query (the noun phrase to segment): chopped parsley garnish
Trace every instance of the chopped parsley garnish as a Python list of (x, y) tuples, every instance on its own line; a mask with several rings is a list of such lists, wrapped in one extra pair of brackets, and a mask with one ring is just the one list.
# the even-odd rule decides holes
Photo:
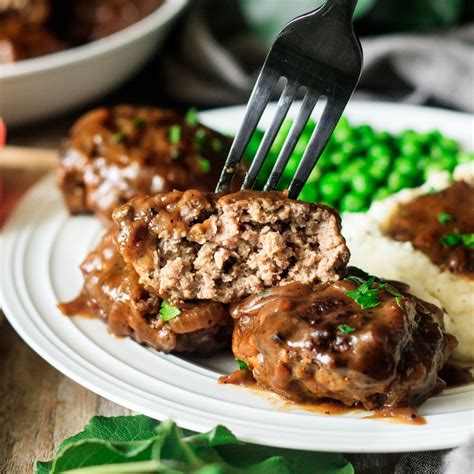
[(211, 166), (210, 162), (206, 158), (199, 156), (198, 155), (197, 160), (198, 165), (202, 172), (207, 173), (209, 173)]
[(346, 295), (355, 301), (363, 309), (371, 308), (377, 306), (381, 303), (378, 297), (378, 291), (386, 287), (386, 284), (380, 284), (374, 288), (371, 288), (376, 281), (376, 277), (371, 277), (366, 282), (360, 283), (362, 280), (356, 277), (349, 277), (345, 280), (361, 285), (354, 290), (346, 292)]
[(114, 143), (118, 143), (122, 142), (126, 139), (126, 135), (122, 132), (117, 132), (119, 133), (114, 134), (112, 138), (112, 142)]
[(396, 288), (392, 286), (387, 284), (385, 288), (384, 288), (386, 292), (395, 297), (395, 300), (397, 304), (400, 308), (402, 308), (401, 304), (401, 300), (403, 297), (403, 296)]
[(187, 111), (186, 115), (185, 116), (185, 122), (190, 126), (196, 126), (198, 122), (197, 117), (197, 109), (194, 107), (190, 107)]
[(341, 333), (346, 334), (350, 334), (355, 332), (356, 330), (356, 329), (350, 326), (345, 324), (340, 324), (342, 325), (338, 325), (337, 328)]
[(441, 243), (446, 246), (453, 247), (459, 245), (463, 245), (467, 247), (474, 248), (474, 233), (467, 233), (463, 234), (454, 232), (456, 233), (450, 233), (443, 235), (441, 239)]
[(437, 191), (434, 187), (431, 187), (427, 192), (426, 194), (429, 195), (434, 195), (438, 193), (438, 189)]
[(169, 139), (170, 143), (174, 144), (178, 144), (180, 142), (181, 138), (181, 127), (178, 125), (172, 125), (169, 130)]
[(215, 138), (211, 142), (211, 147), (214, 152), (218, 152), (222, 151), (223, 145), (223, 144), (220, 140)]
[(179, 308), (169, 305), (166, 300), (163, 300), (161, 304), (160, 311), (161, 319), (164, 321), (168, 321), (176, 317), (181, 314), (181, 310)]
[(267, 294), (271, 292), (272, 291), (268, 289), (266, 290), (262, 290), (257, 293), (258, 295)]
[(204, 129), (201, 128), (197, 130), (194, 136), (194, 143), (198, 148), (203, 146), (206, 137), (206, 133)]
[(134, 128), (138, 128), (142, 127), (145, 123), (145, 120), (141, 118), (135, 118), (133, 121), (133, 126)]
[(438, 221), (443, 225), (455, 219), (454, 218), (454, 217), (448, 213), (442, 212), (438, 214)]
[(248, 364), (245, 362), (239, 359), (237, 359), (237, 363), (239, 367), (240, 370), (245, 370), (249, 368)]

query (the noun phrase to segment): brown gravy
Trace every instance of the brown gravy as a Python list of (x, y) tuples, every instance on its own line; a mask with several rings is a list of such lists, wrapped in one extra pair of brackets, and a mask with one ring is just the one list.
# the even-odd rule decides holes
[(451, 388), (466, 385), (474, 382), (474, 378), (469, 367), (462, 367), (455, 364), (450, 363), (445, 365), (439, 373), (440, 378), (445, 382), (448, 388)]
[(474, 232), (474, 187), (464, 182), (460, 181), (435, 194), (426, 194), (400, 205), (390, 221), (385, 233), (395, 240), (404, 242), (408, 241), (412, 243), (413, 247), (422, 252), (434, 263), (442, 269), (474, 280), (474, 247), (460, 244), (450, 246), (442, 243), (443, 236), (450, 234), (469, 234)]
[[(322, 399), (317, 402), (304, 402), (300, 403), (287, 400), (282, 398), (279, 406), (286, 409), (298, 409), (315, 413), (333, 416), (347, 414), (353, 412), (361, 412), (366, 410), (353, 406), (349, 407), (336, 400)], [(414, 425), (419, 425), (426, 424), (426, 419), (418, 414), (416, 408), (406, 407), (400, 408), (383, 408), (375, 411), (364, 419), (385, 419), (393, 423), (400, 423)], [(230, 374), (219, 377), (219, 384), (231, 384), (274, 395), (273, 393), (255, 381), (249, 369), (235, 371)]]

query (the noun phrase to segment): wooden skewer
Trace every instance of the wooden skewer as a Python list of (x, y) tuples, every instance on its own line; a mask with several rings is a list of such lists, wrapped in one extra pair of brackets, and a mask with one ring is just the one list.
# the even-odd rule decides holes
[(31, 148), (12, 146), (7, 146), (2, 150), (0, 152), (0, 167), (7, 169), (24, 169), (37, 171), (54, 169), (57, 165), (57, 151), (52, 149)]

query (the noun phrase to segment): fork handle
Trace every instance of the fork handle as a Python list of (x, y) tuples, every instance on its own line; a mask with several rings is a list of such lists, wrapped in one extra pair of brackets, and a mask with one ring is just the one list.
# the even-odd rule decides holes
[(350, 19), (352, 19), (357, 2), (357, 0), (326, 0), (326, 3), (322, 7), (323, 10), (328, 11), (332, 11), (339, 16), (344, 16), (349, 15)]

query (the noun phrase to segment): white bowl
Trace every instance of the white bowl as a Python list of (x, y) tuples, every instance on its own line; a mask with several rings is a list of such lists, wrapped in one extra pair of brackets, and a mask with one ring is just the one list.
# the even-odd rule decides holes
[(109, 92), (135, 73), (149, 58), (162, 41), (172, 22), (187, 4), (187, 0), (167, 0), (157, 10), (138, 22), (118, 32), (99, 40), (60, 52), (0, 66), (0, 114), (8, 126), (15, 126), (52, 116), (84, 104)]

